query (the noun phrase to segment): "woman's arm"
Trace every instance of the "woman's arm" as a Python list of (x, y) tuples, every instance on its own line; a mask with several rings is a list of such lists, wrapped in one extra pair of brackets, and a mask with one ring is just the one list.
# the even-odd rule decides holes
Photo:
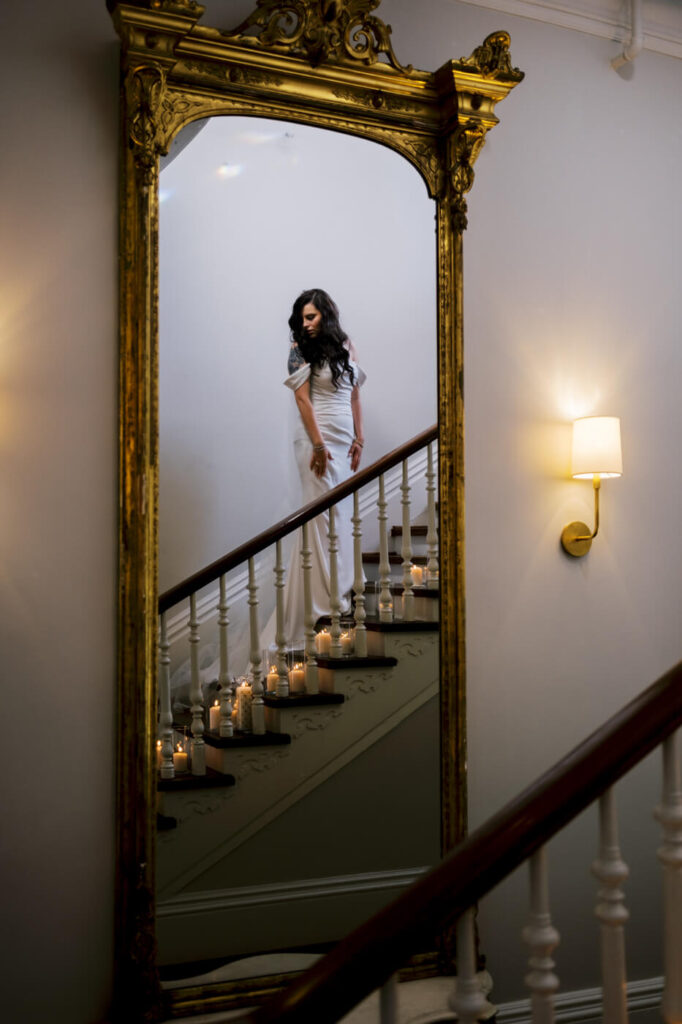
[(359, 465), (364, 444), (363, 421), (359, 385), (355, 384), (351, 393), (351, 406), (354, 428), (354, 439), (349, 449), (349, 454), (351, 461), (351, 469), (354, 473)]
[(311, 470), (319, 477), (323, 476), (327, 467), (327, 461), (334, 459), (324, 443), (318, 424), (310, 396), (310, 381), (306, 380), (294, 393), (296, 402), (305, 429), (313, 446), (313, 451), (310, 466)]

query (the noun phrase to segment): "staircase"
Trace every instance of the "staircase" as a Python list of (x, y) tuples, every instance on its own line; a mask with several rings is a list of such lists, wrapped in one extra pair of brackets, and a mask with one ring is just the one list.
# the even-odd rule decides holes
[[(332, 796), (338, 786), (358, 786), (358, 804), (376, 805), (379, 796), (370, 792), (372, 786), (438, 792), (438, 694), (439, 590), (420, 580), (427, 568), (427, 522), (394, 526), (387, 537), (387, 559), (378, 551), (363, 552), (366, 653), (316, 657), (316, 692), (262, 695), (264, 726), (262, 734), (233, 728), (231, 736), (220, 735), (218, 708), (225, 694), (218, 689), (218, 707), (202, 709), (204, 774), (193, 774), (191, 758), (196, 721), (196, 693), (192, 709), (172, 720), (173, 746), (180, 741), (189, 757), (187, 770), (159, 780), (157, 864), (158, 933), (161, 965), (232, 956), (332, 941), (403, 891), (439, 856), (438, 807), (422, 809), (426, 827), (417, 831), (412, 849), (397, 835), (386, 834), (385, 845), (402, 849), (393, 866), (385, 850), (376, 871), (349, 871), (347, 851), (329, 852), (322, 863), (280, 864), (273, 883), (264, 883), (260, 866), (293, 815), (306, 816), (312, 803), (340, 805)], [(431, 751), (423, 767), (411, 765), (412, 776), (401, 787), (372, 761), (384, 761), (391, 772), (412, 734), (426, 739), (418, 744)], [(407, 547), (413, 569), (408, 610), (405, 606), (405, 525), (409, 526)], [(393, 606), (392, 621), (382, 621), (379, 600), (388, 588)], [(299, 898), (305, 907), (305, 926), (298, 935), (291, 919)], [(316, 630), (335, 628), (331, 616), (316, 622)], [(420, 771), (425, 773), (423, 785), (411, 786)], [(327, 832), (341, 827), (337, 820), (324, 826)], [(418, 837), (428, 831), (431, 836), (426, 843)], [(353, 820), (343, 830), (352, 836)]]

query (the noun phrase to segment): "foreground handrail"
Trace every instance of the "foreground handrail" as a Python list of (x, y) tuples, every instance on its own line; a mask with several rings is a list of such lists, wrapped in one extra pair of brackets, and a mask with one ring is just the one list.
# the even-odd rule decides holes
[(276, 996), (240, 1020), (254, 1024), (332, 1024), (387, 981), (427, 939), (460, 916), (682, 725), (682, 661), (648, 688), (461, 843), (436, 867), (387, 907), (345, 938), (328, 954)]
[(158, 604), (160, 613), (166, 611), (185, 598), (212, 583), (222, 575), (251, 558), (365, 485), (438, 438), (438, 426), (434, 425), (357, 473), (319, 498), (298, 510), (211, 564), (160, 595)]

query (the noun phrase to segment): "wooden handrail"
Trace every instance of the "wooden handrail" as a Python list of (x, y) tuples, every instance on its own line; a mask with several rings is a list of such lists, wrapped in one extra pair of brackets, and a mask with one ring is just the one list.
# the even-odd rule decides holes
[(450, 924), (528, 858), (682, 724), (682, 662), (657, 681), (462, 842), (434, 869), (388, 906), (344, 939), (328, 954), (276, 996), (240, 1020), (261, 1024), (333, 1024), (380, 986), (443, 927)]
[(158, 604), (160, 613), (165, 611), (271, 545), (387, 471), (438, 438), (438, 426), (434, 425), (416, 436), (322, 496), (283, 519), (268, 529), (160, 595)]

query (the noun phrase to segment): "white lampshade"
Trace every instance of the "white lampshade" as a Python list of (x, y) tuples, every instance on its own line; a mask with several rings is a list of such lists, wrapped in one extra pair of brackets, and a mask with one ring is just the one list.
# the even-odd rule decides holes
[(573, 428), (572, 463), (572, 474), (574, 478), (590, 478), (597, 474), (605, 478), (622, 476), (622, 460), (620, 430), (620, 419), (616, 417), (585, 417), (574, 421)]

